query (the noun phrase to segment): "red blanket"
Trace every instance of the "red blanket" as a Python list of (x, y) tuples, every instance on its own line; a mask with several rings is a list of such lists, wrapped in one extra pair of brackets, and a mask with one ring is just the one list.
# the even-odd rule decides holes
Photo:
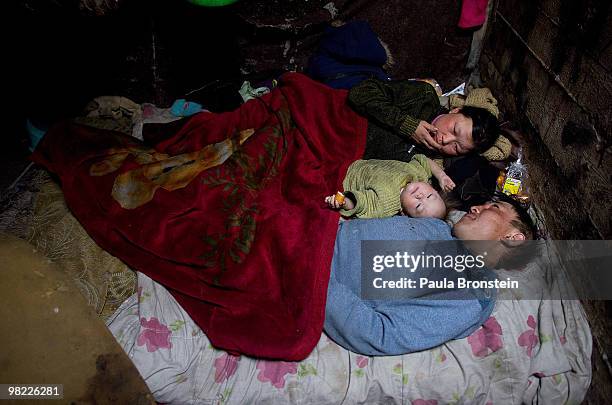
[(339, 214), (324, 208), (324, 197), (339, 188), (349, 163), (363, 155), (367, 122), (345, 105), (346, 91), (329, 89), (299, 74), (285, 74), (280, 87), (260, 99), (249, 101), (236, 111), (221, 114), (203, 113), (194, 116), (174, 134), (152, 148), (121, 134), (68, 123), (59, 124), (44, 137), (32, 159), (59, 176), (67, 203), (75, 215), (98, 244), (134, 269), (142, 272), (166, 286), (216, 347), (233, 352), (272, 359), (301, 360), (309, 354), (320, 338), (324, 321), (326, 294)]

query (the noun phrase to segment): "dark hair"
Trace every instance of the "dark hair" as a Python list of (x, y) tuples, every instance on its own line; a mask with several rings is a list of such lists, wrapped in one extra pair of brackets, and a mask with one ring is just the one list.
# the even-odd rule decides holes
[(503, 193), (496, 192), (493, 197), (493, 200), (507, 203), (511, 205), (517, 215), (517, 219), (511, 220), (511, 225), (525, 235), (526, 239), (531, 240), (535, 239), (537, 233), (537, 229), (531, 217), (526, 209), (518, 201)]
[(473, 124), (472, 133), (472, 137), (475, 148), (473, 152), (481, 153), (493, 146), (499, 135), (499, 126), (497, 120), (493, 114), (486, 110), (481, 108), (467, 106), (460, 108), (462, 109), (458, 112), (465, 116), (472, 119)]
[(507, 203), (511, 205), (517, 215), (516, 219), (511, 220), (510, 224), (525, 235), (525, 241), (517, 245), (513, 245), (502, 242), (508, 249), (507, 253), (500, 258), (499, 266), (508, 269), (519, 269), (524, 267), (528, 264), (538, 255), (540, 245), (534, 241), (537, 234), (537, 229), (531, 217), (526, 209), (516, 200), (502, 193), (495, 193), (493, 200)]
[(449, 215), (452, 210), (455, 210), (460, 208), (460, 201), (456, 198), (454, 194), (450, 192), (440, 191), (439, 190), (439, 194), (446, 207), (445, 218), (442, 219), (447, 219)]
[(456, 197), (454, 193), (444, 191), (441, 186), (439, 182), (434, 177), (435, 181), (431, 185), (438, 193), (445, 206), (445, 211), (443, 220), (447, 219), (451, 211), (454, 210), (460, 209), (461, 205), (460, 200)]

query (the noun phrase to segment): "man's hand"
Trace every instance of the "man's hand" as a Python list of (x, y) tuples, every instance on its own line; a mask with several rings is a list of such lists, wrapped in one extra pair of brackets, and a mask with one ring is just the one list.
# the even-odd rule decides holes
[(418, 143), (432, 150), (438, 150), (441, 146), (436, 142), (431, 135), (437, 133), (438, 129), (434, 126), (424, 121), (420, 121), (418, 126), (412, 136), (413, 140)]
[(442, 190), (446, 192), (448, 192), (454, 189), (456, 185), (455, 184), (452, 180), (446, 173), (442, 172), (442, 173), (437, 175), (436, 177)]

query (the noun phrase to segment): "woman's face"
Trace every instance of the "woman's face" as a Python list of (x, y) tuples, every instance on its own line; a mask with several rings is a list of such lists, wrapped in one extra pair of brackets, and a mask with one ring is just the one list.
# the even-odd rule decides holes
[(432, 123), (439, 131), (433, 137), (441, 146), (438, 150), (442, 155), (451, 156), (465, 155), (475, 148), (472, 137), (472, 132), (473, 124), (472, 119), (465, 116), (459, 112), (459, 109), (454, 109), (448, 114), (441, 115), (435, 118)]

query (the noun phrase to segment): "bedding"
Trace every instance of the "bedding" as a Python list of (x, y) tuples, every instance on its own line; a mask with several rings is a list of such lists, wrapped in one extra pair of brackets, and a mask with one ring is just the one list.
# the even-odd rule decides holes
[(233, 112), (219, 114), (203, 113), (195, 115), (151, 148), (126, 135), (66, 122), (51, 129), (36, 149), (32, 159), (59, 177), (68, 207), (97, 244), (133, 269), (144, 273), (164, 285), (216, 347), (232, 352), (273, 359), (300, 360), (307, 356), (319, 340), (323, 326), (325, 301), (338, 214), (323, 207), (324, 195), (340, 185), (349, 163), (362, 156), (365, 145), (366, 120), (346, 106), (346, 91), (331, 89), (300, 74), (286, 74), (277, 89), (259, 99), (249, 101)]
[(510, 290), (499, 290), (499, 299), (493, 312), (484, 325), (466, 338), (449, 342), (433, 349), (399, 356), (368, 357), (347, 351), (322, 334), (312, 353), (301, 362), (273, 361), (235, 355), (213, 348), (206, 335), (163, 287), (142, 273), (138, 273), (138, 292), (127, 300), (107, 322), (109, 328), (133, 361), (158, 402), (173, 404), (224, 404), (267, 403), (365, 404), (376, 403), (424, 405), (449, 404), (580, 404), (585, 395), (591, 380), (591, 334), (579, 301), (549, 299), (562, 288), (567, 288), (558, 269), (534, 265), (523, 272), (503, 273), (500, 277), (520, 278), (531, 287), (530, 298), (536, 290), (541, 298), (525, 300)]
[[(296, 307), (286, 309), (237, 288), (224, 292), (226, 300), (220, 300), (216, 288), (223, 287), (206, 278), (207, 266), (175, 260), (189, 234), (165, 233), (177, 218), (189, 222), (189, 204), (218, 196), (204, 173), (220, 171), (244, 175), (243, 168), (236, 160), (246, 151), (269, 151), (266, 141), (274, 137), (275, 128), (285, 136), (286, 145), (277, 143), (277, 151), (285, 149), (286, 153), (261, 193), (274, 189), (290, 204), (299, 205), (302, 201), (290, 192), (319, 190), (323, 196), (344, 174), (350, 154), (362, 154), (365, 122), (339, 107), (346, 93), (335, 92), (325, 105), (323, 98), (318, 108), (311, 108), (312, 96), (329, 91), (297, 75), (289, 75), (285, 89), (264, 97), (264, 103), (254, 100), (232, 114), (200, 114), (151, 149), (114, 132), (94, 130), (68, 123), (54, 129), (35, 158), (60, 176), (68, 204), (98, 243), (142, 271), (138, 275), (138, 292), (125, 301), (108, 321), (108, 326), (137, 367), (159, 403), (409, 403), (417, 405), (449, 404), (580, 403), (590, 383), (591, 336), (584, 314), (578, 301), (549, 300), (555, 289), (561, 288), (549, 272), (555, 269), (535, 267), (512, 277), (526, 277), (536, 291), (542, 291), (541, 299), (526, 300), (502, 290), (494, 312), (479, 329), (467, 337), (425, 351), (399, 356), (370, 357), (351, 353), (331, 341), (317, 325), (319, 315), (321, 323), (324, 300), (316, 300), (330, 267), (315, 263), (311, 269), (313, 255), (306, 245), (298, 253), (308, 257), (281, 274), (269, 274), (271, 267), (250, 267), (248, 282), (260, 285), (259, 294), (281, 294)], [(151, 167), (163, 178), (166, 167), (186, 167), (205, 157), (197, 154), (212, 144), (215, 153), (226, 147), (231, 151), (214, 166), (195, 175), (187, 170), (150, 193), (125, 193), (127, 204), (138, 203), (132, 208), (123, 208), (113, 191), (120, 175), (146, 175)], [(252, 243), (263, 243), (257, 253), (274, 262), (285, 250), (284, 239), (288, 234), (281, 208), (289, 208), (294, 216), (311, 219), (300, 208), (316, 209), (320, 207), (282, 207), (257, 214), (257, 230)], [(269, 284), (281, 276), (290, 278), (294, 271), (303, 276), (299, 290), (313, 291), (313, 295), (293, 297), (285, 285)], [(286, 343), (288, 324), (296, 314), (305, 325), (312, 321), (314, 328), (297, 331), (292, 338), (300, 343), (296, 350)], [(324, 222), (300, 223), (318, 231), (317, 248), (325, 242), (328, 223)], [(186, 267), (200, 271), (193, 285), (179, 285), (181, 273)], [(214, 220), (198, 212), (197, 220), (212, 226), (227, 220), (217, 208)], [(339, 155), (329, 143), (351, 144), (346, 155)], [(259, 111), (259, 125), (244, 122), (250, 111)], [(245, 275), (237, 264), (230, 268), (234, 282)], [(173, 208), (174, 217), (159, 216), (159, 205)], [(261, 316), (277, 314), (276, 324), (262, 322)], [(297, 178), (310, 181), (305, 185), (285, 184)], [(162, 269), (176, 272), (161, 275), (156, 269), (160, 262)], [(332, 228), (335, 235), (336, 216), (330, 213)], [(271, 237), (265, 232), (276, 228), (282, 230)], [(126, 251), (111, 245), (119, 239)], [(121, 216), (128, 229), (117, 227)], [(95, 146), (83, 150), (84, 139)], [(137, 244), (153, 238), (158, 244)], [(255, 299), (245, 309), (244, 300)], [(238, 342), (230, 340), (234, 335), (244, 340)], [(322, 173), (319, 165), (332, 168)], [(240, 352), (263, 358), (236, 355)], [(204, 323), (201, 310), (209, 314)], [(320, 118), (330, 113), (334, 119)], [(221, 321), (210, 314), (221, 315)], [(169, 286), (165, 288), (153, 278)]]
[(62, 190), (43, 168), (32, 167), (17, 183), (14, 189), (8, 191), (0, 203), (0, 231), (27, 241), (65, 272), (74, 283), (90, 307), (104, 320), (114, 313), (120, 305), (136, 291), (136, 274), (118, 259), (102, 249), (92, 240), (66, 206)]
[[(535, 269), (519, 275), (530, 282), (534, 291), (541, 291), (542, 300), (524, 300), (502, 289), (496, 308), (484, 326), (465, 339), (454, 341), (427, 351), (400, 356), (378, 357), (359, 356), (343, 349), (322, 335), (310, 356), (302, 362), (279, 362), (258, 360), (245, 356), (235, 356), (212, 347), (208, 338), (165, 289), (142, 274), (138, 274), (138, 293), (130, 297), (110, 318), (109, 327), (123, 348), (128, 353), (159, 402), (176, 404), (297, 403), (330, 403), (489, 404), (537, 403), (542, 404), (579, 404), (586, 393), (591, 375), (590, 355), (592, 347), (589, 329), (580, 304), (576, 301), (546, 301), (560, 287), (545, 280), (561, 280), (551, 276), (551, 268), (539, 274)], [(38, 194), (35, 224), (53, 212), (51, 231), (43, 231), (35, 238), (38, 247), (46, 253), (61, 254), (60, 261), (62, 268), (66, 260), (76, 270), (80, 268), (83, 273), (95, 273), (101, 280), (113, 258), (109, 256), (100, 266), (101, 255), (88, 249), (95, 246), (79, 225), (61, 203), (61, 190), (44, 186)], [(64, 212), (56, 223), (55, 211)]]
[(95, 312), (105, 320), (130, 296), (135, 292), (136, 276), (125, 264), (102, 249), (95, 243), (67, 208), (62, 191), (58, 185), (45, 173), (40, 177), (29, 228), (26, 239), (67, 274), (72, 279)]

